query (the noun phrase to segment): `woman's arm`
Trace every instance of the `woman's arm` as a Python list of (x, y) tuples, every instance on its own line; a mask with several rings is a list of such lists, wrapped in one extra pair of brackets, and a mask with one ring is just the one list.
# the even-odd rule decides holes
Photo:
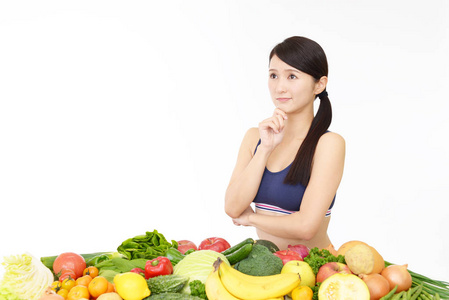
[(335, 195), (343, 174), (345, 151), (345, 143), (343, 138), (335, 133), (330, 132), (323, 135), (320, 139), (316, 149), (312, 170), (311, 177), (303, 198), (299, 212), (283, 216), (272, 216), (254, 213), (248, 210), (238, 218), (234, 218), (234, 223), (247, 226), (253, 226), (273, 235), (283, 238), (289, 238), (307, 240), (312, 239), (316, 234)]
[[(256, 195), (263, 175), (268, 158), (272, 152), (282, 140), (284, 135), (284, 128), (287, 115), (276, 107), (272, 116), (259, 123), (259, 127), (248, 130), (242, 142), (239, 152), (237, 162), (230, 180), (225, 196), (225, 210), (228, 215), (233, 218), (237, 218), (249, 207)], [(261, 141), (256, 153), (253, 155), (257, 143), (260, 137)]]
[(231, 177), (230, 182), (227, 188), (225, 196), (225, 211), (230, 217), (235, 218), (241, 215), (244, 210), (249, 207), (258, 191), (259, 186), (269, 154), (268, 152), (261, 148), (253, 155), (259, 136), (257, 128), (250, 128), (247, 132), (242, 142), (238, 155), (237, 162)]

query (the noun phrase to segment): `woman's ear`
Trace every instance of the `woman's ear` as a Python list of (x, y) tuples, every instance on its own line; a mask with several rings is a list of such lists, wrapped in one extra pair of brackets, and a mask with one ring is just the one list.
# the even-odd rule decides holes
[(315, 87), (315, 94), (317, 95), (324, 91), (327, 85), (328, 81), (328, 80), (327, 76), (323, 76), (316, 82)]

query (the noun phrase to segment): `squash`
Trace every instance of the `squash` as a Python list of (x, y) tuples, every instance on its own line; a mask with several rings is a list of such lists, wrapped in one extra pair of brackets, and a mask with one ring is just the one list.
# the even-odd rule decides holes
[(363, 243), (358, 244), (353, 246), (348, 249), (345, 254), (345, 261), (349, 268), (353, 273), (358, 275), (363, 274), (367, 275), (376, 273), (379, 274), (384, 269), (385, 265), (384, 259), (382, 257), (375, 248)]
[(324, 280), (321, 284), (319, 288), (318, 295), (318, 299), (323, 300), (332, 300), (349, 299), (366, 300), (370, 300), (370, 295), (369, 290), (367, 286), (363, 280), (357, 276), (353, 274), (349, 274), (335, 273)]

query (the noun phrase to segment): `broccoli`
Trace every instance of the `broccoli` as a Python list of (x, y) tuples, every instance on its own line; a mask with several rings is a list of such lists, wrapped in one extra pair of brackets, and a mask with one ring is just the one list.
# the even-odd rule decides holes
[(200, 280), (194, 280), (189, 283), (189, 285), (191, 293), (192, 296), (196, 296), (203, 299), (208, 299), (206, 295), (205, 286)]
[(283, 266), (283, 263), (281, 259), (273, 254), (267, 247), (260, 245), (254, 244), (253, 248), (248, 257), (242, 260), (235, 265), (234, 268), (245, 274), (257, 276), (266, 276), (270, 275), (279, 274)]

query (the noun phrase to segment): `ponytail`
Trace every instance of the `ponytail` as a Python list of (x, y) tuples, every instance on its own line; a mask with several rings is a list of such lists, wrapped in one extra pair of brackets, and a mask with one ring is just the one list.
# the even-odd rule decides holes
[(321, 94), (317, 95), (320, 99), (320, 105), (307, 134), (297, 153), (289, 171), (285, 179), (284, 183), (291, 184), (300, 184), (307, 186), (310, 179), (313, 159), (317, 144), (320, 138), (327, 130), (331, 124), (332, 116), (332, 111), (331, 104), (325, 89)]
[[(297, 153), (297, 154), (283, 183), (294, 184), (300, 183), (305, 186), (309, 183), (314, 155), (318, 141), (330, 126), (332, 117), (332, 110), (326, 89), (324, 91), (316, 96), (320, 99), (320, 105), (307, 134)], [(328, 76), (328, 67), (326, 55), (320, 45), (314, 41), (304, 37), (297, 36), (293, 36), (276, 45), (272, 50), (269, 57), (271, 61), (274, 54), (287, 64), (305, 73), (311, 75), (317, 82), (323, 76)]]

